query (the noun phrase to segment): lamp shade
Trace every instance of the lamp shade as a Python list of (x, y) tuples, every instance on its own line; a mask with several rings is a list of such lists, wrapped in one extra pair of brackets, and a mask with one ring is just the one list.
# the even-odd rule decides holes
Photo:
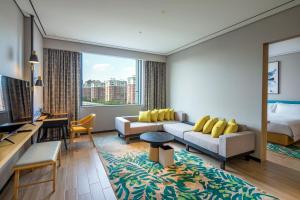
[(30, 56), (29, 63), (39, 63), (37, 53), (36, 55), (36, 51), (32, 51), (31, 55)]
[(38, 75), (38, 79), (36, 81), (35, 86), (43, 86), (43, 82), (40, 75), (39, 77)]

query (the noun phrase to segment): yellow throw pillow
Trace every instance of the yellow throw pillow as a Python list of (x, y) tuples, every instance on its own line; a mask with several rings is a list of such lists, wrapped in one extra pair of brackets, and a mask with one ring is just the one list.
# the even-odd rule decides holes
[(238, 131), (238, 127), (237, 123), (228, 122), (228, 123), (224, 131), (224, 134), (229, 134), (234, 133)]
[(214, 125), (217, 123), (218, 119), (219, 118), (212, 118), (208, 120), (205, 124), (203, 128), (203, 131), (201, 131), (205, 134), (206, 134), (210, 133)]
[(164, 121), (165, 110), (164, 109), (160, 109), (159, 112), (158, 117), (158, 121)]
[(151, 121), (153, 122), (157, 122), (158, 120), (159, 111), (155, 109), (156, 110), (152, 110), (151, 113)]
[(210, 117), (211, 116), (207, 115), (201, 118), (201, 119), (197, 121), (192, 130), (198, 132), (202, 131), (203, 128), (205, 124), (210, 118)]
[(169, 121), (170, 119), (170, 110), (168, 109), (164, 109), (165, 111), (164, 120), (165, 120)]
[(140, 111), (139, 113), (139, 117), (138, 121), (141, 122), (151, 122), (151, 112), (149, 111)]
[(211, 135), (213, 138), (217, 138), (221, 135), (222, 135), (226, 127), (226, 123), (227, 124), (225, 120), (224, 118), (224, 120), (220, 120), (214, 125), (212, 130)]
[(170, 120), (175, 120), (175, 115), (174, 117), (175, 114), (174, 109), (169, 109), (170, 113)]
[(228, 121), (228, 124), (232, 123), (235, 124), (236, 124), (236, 123), (235, 119), (232, 119)]

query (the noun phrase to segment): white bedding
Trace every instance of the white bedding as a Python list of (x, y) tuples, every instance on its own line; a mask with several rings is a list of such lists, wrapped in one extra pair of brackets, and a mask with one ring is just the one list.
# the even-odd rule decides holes
[(287, 135), (291, 137), (295, 141), (300, 140), (300, 114), (282, 114), (270, 112), (268, 114), (268, 122), (269, 120), (268, 127), (268, 131), (271, 132), (279, 133)]

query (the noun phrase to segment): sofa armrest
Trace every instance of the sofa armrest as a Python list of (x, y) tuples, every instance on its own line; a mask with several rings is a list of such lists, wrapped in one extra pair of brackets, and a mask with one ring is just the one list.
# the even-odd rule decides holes
[(130, 124), (131, 122), (123, 117), (116, 117), (115, 120), (115, 128), (116, 130), (124, 135), (127, 133), (125, 132), (128, 132), (130, 128)]
[(140, 116), (125, 116), (121, 117), (131, 122), (137, 122), (139, 117)]
[(176, 111), (174, 112), (175, 116), (175, 120), (178, 121), (182, 122), (186, 121), (186, 113), (185, 113), (181, 111)]
[(219, 138), (219, 153), (222, 157), (227, 158), (237, 155), (255, 150), (255, 133), (250, 131), (243, 131), (243, 132), (221, 135)]

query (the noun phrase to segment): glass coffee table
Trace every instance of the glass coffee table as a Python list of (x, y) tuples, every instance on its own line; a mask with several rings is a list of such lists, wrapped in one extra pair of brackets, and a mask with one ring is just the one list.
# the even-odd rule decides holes
[(150, 143), (149, 158), (151, 160), (155, 162), (158, 162), (159, 160), (159, 147), (166, 143), (170, 142), (174, 140), (174, 136), (173, 135), (166, 132), (147, 132), (140, 135), (140, 139), (145, 142)]

